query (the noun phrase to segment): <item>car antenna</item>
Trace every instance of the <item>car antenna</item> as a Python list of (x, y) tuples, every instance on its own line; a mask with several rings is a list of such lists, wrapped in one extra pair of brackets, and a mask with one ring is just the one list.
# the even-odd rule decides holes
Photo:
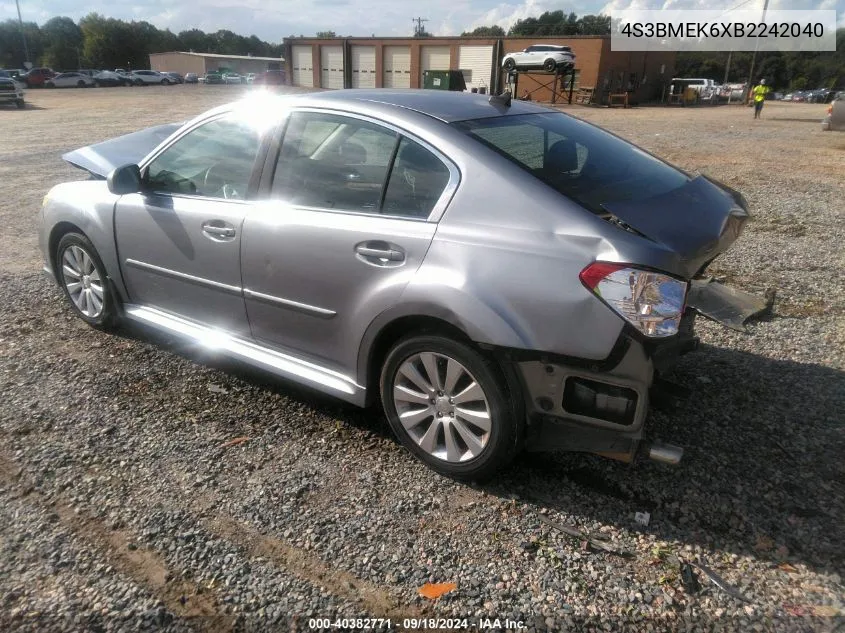
[(502, 105), (506, 107), (511, 107), (512, 96), (510, 91), (506, 91), (498, 95), (491, 95), (489, 99), (489, 103), (493, 105)]

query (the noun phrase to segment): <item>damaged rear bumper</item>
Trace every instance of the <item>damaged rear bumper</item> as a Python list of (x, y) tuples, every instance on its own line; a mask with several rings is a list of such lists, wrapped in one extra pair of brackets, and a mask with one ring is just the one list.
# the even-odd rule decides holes
[(596, 453), (629, 462), (640, 450), (649, 458), (666, 463), (678, 463), (683, 450), (678, 447), (661, 444), (643, 445), (644, 428), (650, 404), (659, 396), (678, 396), (681, 389), (659, 378), (674, 365), (682, 355), (697, 349), (699, 341), (694, 332), (694, 323), (698, 313), (734, 329), (744, 330), (744, 322), (751, 316), (769, 308), (770, 302), (710, 281), (691, 283), (687, 305), (678, 333), (669, 339), (649, 340), (626, 328), (611, 354), (603, 361), (581, 361), (553, 355), (510, 351), (503, 354), (514, 367), (521, 383), (527, 415), (526, 449), (530, 451), (564, 450)]

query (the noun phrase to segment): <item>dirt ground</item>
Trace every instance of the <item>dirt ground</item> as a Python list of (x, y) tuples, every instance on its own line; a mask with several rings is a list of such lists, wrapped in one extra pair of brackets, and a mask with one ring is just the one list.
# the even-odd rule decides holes
[[(379, 415), (355, 409), (172, 342), (126, 332), (105, 335), (74, 318), (56, 288), (40, 275), (35, 220), (43, 197), (54, 184), (87, 176), (61, 161), (61, 153), (153, 125), (185, 120), (247, 92), (247, 86), (184, 86), (27, 92), (27, 109), (0, 108), (0, 218), (3, 240), (0, 265), (0, 516), (0, 630), (185, 630), (232, 631), (292, 628), (287, 616), (536, 616), (529, 630), (626, 630), (833, 631), (845, 613), (843, 415), (845, 391), (845, 133), (820, 131), (824, 105), (768, 103), (759, 122), (746, 107), (601, 109), (573, 106), (563, 110), (607, 128), (687, 170), (703, 172), (743, 192), (754, 216), (738, 243), (713, 266), (711, 273), (755, 293), (777, 289), (774, 313), (742, 335), (700, 321), (701, 350), (684, 358), (672, 379), (694, 394), (694, 402), (650, 416), (654, 437), (688, 448), (678, 470), (650, 462), (632, 466), (582, 454), (526, 456), (489, 486), (466, 486), (441, 478), (414, 461), (391, 437)], [(740, 601), (698, 574), (702, 587), (695, 593), (683, 585), (677, 557), (708, 565), (748, 600)], [(630, 557), (594, 552), (552, 526), (563, 523), (603, 537)], [(422, 583), (455, 580), (457, 588), (434, 603), (417, 595)], [(640, 511), (651, 512), (648, 526), (634, 522)]]

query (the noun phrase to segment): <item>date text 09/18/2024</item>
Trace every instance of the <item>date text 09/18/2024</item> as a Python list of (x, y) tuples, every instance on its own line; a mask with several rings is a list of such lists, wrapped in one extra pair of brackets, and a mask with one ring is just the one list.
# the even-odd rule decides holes
[(326, 631), (337, 630), (347, 631), (432, 630), (520, 630), (528, 627), (523, 621), (498, 618), (405, 618), (401, 620), (388, 618), (311, 618), (308, 622), (309, 629)]

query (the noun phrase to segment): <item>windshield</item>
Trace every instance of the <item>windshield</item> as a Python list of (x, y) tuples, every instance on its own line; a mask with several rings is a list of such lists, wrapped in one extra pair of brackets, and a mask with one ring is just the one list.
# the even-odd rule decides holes
[(560, 113), (536, 114), (498, 117), (458, 122), (452, 124), (470, 137), (508, 159), (569, 198), (596, 213), (606, 213), (605, 204), (620, 201), (642, 201), (682, 187), (690, 180), (685, 174), (625, 141), (596, 127)]

